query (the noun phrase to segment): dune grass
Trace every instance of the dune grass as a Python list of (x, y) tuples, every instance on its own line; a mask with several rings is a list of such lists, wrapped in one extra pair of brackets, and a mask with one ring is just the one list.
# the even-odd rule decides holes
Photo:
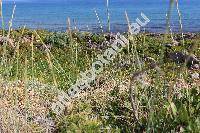
[[(46, 114), (43, 114), (43, 119), (53, 119), (54, 123), (53, 129), (59, 132), (65, 132), (68, 130), (91, 132), (110, 128), (111, 131), (123, 131), (132, 132), (133, 128), (136, 131), (154, 131), (156, 132), (170, 130), (178, 131), (180, 130), (193, 131), (197, 131), (199, 122), (199, 79), (195, 79), (191, 78), (191, 74), (195, 73), (199, 73), (199, 70), (192, 70), (181, 64), (177, 64), (165, 57), (163, 65), (158, 55), (161, 54), (163, 49), (168, 50), (162, 45), (165, 35), (147, 34), (140, 34), (136, 36), (129, 35), (130, 39), (130, 47), (125, 48), (115, 59), (112, 64), (106, 67), (103, 73), (98, 76), (95, 83), (92, 88), (88, 88), (81, 96), (79, 100), (77, 99), (72, 103), (72, 107), (66, 109), (65, 113), (61, 119), (56, 117), (51, 110), (50, 104), (57, 99), (57, 89), (67, 90), (79, 77), (79, 72), (89, 69), (91, 64), (95, 59), (97, 55), (103, 52), (113, 40), (109, 38), (110, 35), (83, 33), (72, 33), (72, 39), (67, 33), (55, 33), (44, 31), (34, 31), (26, 29), (16, 30), (11, 32), (11, 38), (16, 39), (20, 39), (20, 41), (16, 40), (17, 49), (7, 46), (7, 51), (8, 67), (1, 66), (1, 76), (2, 86), (9, 88), (8, 82), (18, 87), (19, 85), (15, 83), (17, 81), (21, 83), (21, 90), (24, 94), (23, 98), (28, 110), (33, 105), (34, 97), (29, 97), (29, 93), (33, 91), (43, 99), (38, 100), (41, 106), (45, 106)], [(7, 101), (13, 101), (8, 105), (19, 109), (20, 96), (15, 89), (9, 89), (2, 88), (1, 91), (2, 98), (6, 98)], [(185, 46), (177, 46), (169, 51), (185, 50), (190, 51), (193, 46), (192, 53), (199, 57), (199, 48), (195, 49), (195, 44), (197, 48), (200, 40), (200, 36), (196, 35), (194, 38), (185, 40)], [(37, 126), (44, 129), (45, 121), (42, 126), (35, 119), (41, 115), (30, 115), (27, 109), (25, 121), (27, 125), (32, 126), (36, 123)], [(159, 64), (160, 72), (153, 69), (146, 69), (151, 63), (146, 58), (147, 56), (153, 59)], [(134, 111), (131, 105), (129, 91), (130, 83), (132, 84), (134, 97)], [(136, 80), (130, 82), (129, 75), (142, 71), (139, 76), (136, 76)], [(12, 129), (18, 129), (22, 131), (21, 121), (18, 121)], [(172, 43), (170, 34), (167, 38), (169, 43)], [(7, 99), (11, 94), (15, 96), (10, 100)], [(182, 37), (178, 33), (175, 38)], [(3, 53), (2, 46), (1, 48), (1, 56)], [(10, 90), (9, 96), (5, 95)], [(133, 118), (136, 114), (137, 121)], [(33, 88), (29, 86), (31, 81)], [(184, 108), (185, 110), (184, 114), (181, 113)], [(165, 126), (161, 126), (161, 120)], [(91, 114), (96, 118), (91, 118)], [(42, 100), (47, 99), (47, 101)], [(34, 128), (29, 129), (34, 130)]]
[[(61, 117), (56, 116), (51, 109), (51, 104), (57, 100), (58, 90), (62, 90), (66, 91), (80, 77), (79, 72), (87, 70), (91, 67), (92, 62), (96, 60), (98, 54), (102, 54), (112, 43), (115, 39), (113, 34), (100, 34), (72, 31), (70, 25), (70, 19), (67, 19), (68, 29), (66, 33), (52, 32), (41, 30), (31, 30), (24, 27), (20, 29), (14, 30), (10, 26), (9, 30), (2, 29), (0, 35), (13, 41), (14, 47), (10, 44), (8, 40), (0, 42), (0, 55), (1, 59), (0, 74), (0, 132), (57, 132), (61, 133), (72, 132), (153, 132), (199, 132), (200, 128), (200, 103), (199, 76), (194, 76), (200, 73), (199, 68), (195, 68), (185, 65), (185, 62), (175, 62), (169, 58), (168, 54), (172, 52), (180, 52), (185, 51), (190, 55), (200, 56), (199, 46), (200, 42), (200, 34), (173, 34), (173, 39), (170, 33), (162, 34), (143, 33), (136, 35), (132, 35), (128, 33), (123, 34), (129, 39), (130, 44), (119, 53), (112, 63), (104, 68), (104, 72), (97, 76), (96, 82), (91, 85), (92, 87), (82, 92), (79, 98), (74, 99), (69, 106), (67, 106)], [(169, 48), (165, 44), (173, 44), (175, 39), (180, 44)], [(109, 6), (107, 3), (108, 29), (110, 24), (109, 11)], [(167, 23), (170, 24), (170, 13), (171, 9), (169, 9)], [(128, 13), (126, 13), (127, 21), (130, 27)], [(100, 21), (98, 14), (96, 18)], [(170, 8), (173, 2), (172, 0)]]

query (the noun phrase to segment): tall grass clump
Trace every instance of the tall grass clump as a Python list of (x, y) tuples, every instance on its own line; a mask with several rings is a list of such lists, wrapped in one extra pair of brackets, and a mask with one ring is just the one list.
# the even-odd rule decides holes
[[(70, 18), (67, 18), (67, 28), (66, 32), (52, 32), (44, 30), (31, 30), (24, 27), (16, 30), (12, 29), (12, 23), (7, 31), (2, 25), (1, 37), (7, 37), (7, 40), (0, 40), (0, 54), (1, 60), (0, 73), (0, 132), (6, 133), (21, 132), (47, 132), (51, 133), (82, 132), (139, 132), (191, 132), (198, 133), (200, 129), (200, 103), (199, 76), (198, 59), (200, 55), (198, 47), (200, 40), (200, 35), (196, 33), (193, 37), (189, 34), (184, 34), (189, 36), (184, 38), (184, 45), (171, 46), (175, 40), (183, 35), (181, 30), (181, 34), (170, 33), (171, 11), (175, 1), (171, 0), (166, 22), (166, 34), (142, 33), (135, 35), (131, 35), (131, 23), (127, 11), (125, 15), (129, 31), (123, 34), (129, 40), (129, 44), (113, 59), (110, 65), (106, 65), (103, 72), (96, 76), (96, 82), (90, 84), (91, 87), (84, 90), (80, 93), (79, 97), (73, 99), (65, 109), (61, 116), (57, 116), (51, 108), (52, 103), (57, 102), (60, 90), (67, 92), (67, 91), (80, 77), (79, 73), (87, 70), (91, 68), (91, 64), (96, 61), (97, 55), (103, 54), (115, 40), (115, 33), (103, 33), (103, 27), (99, 15), (95, 9), (95, 13), (100, 29), (102, 33), (79, 32), (73, 30)], [(185, 65), (185, 60), (174, 59), (170, 56), (185, 51), (189, 52), (185, 56), (193, 59), (191, 64)], [(106, 6), (107, 14), (107, 23), (108, 31), (110, 32), (110, 25), (109, 0), (107, 0)], [(176, 6), (179, 16), (179, 23), (182, 25), (182, 19), (177, 0)], [(14, 18), (15, 6), (14, 7), (11, 22)], [(11, 46), (8, 40), (12, 42), (13, 46)], [(179, 29), (184, 29), (181, 25)], [(189, 56), (193, 54), (197, 57)]]

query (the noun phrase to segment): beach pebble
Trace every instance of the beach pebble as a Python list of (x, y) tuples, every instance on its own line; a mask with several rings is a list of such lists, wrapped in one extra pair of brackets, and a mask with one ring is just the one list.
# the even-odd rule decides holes
[(178, 41), (174, 40), (173, 42), (173, 46), (178, 46), (180, 43)]
[(199, 79), (199, 73), (193, 73), (192, 75), (191, 73), (191, 78), (194, 79)]
[(169, 48), (176, 46), (179, 46), (180, 43), (178, 41), (174, 40), (173, 42), (172, 40), (172, 43), (165, 44), (163, 45)]
[(0, 44), (3, 45), (3, 43), (8, 42), (10, 45), (11, 46), (14, 48), (15, 46), (14, 45), (14, 41), (11, 39), (7, 37), (4, 37), (0, 36)]
[(196, 34), (194, 33), (187, 33), (189, 34), (184, 34), (184, 38), (187, 39), (191, 39), (195, 38)]
[(193, 64), (192, 67), (192, 69), (199, 69), (199, 64)]
[(168, 47), (172, 47), (173, 45), (169, 43), (170, 44), (164, 44), (164, 46)]
[[(199, 62), (200, 62), (196, 56), (194, 55), (188, 55), (182, 52), (173, 52), (168, 54), (169, 58), (170, 59), (177, 63), (184, 63), (186, 61), (187, 62), (187, 66), (190, 68), (195, 65), (195, 68), (196, 66), (198, 69)], [(198, 64), (196, 65), (194, 64)]]

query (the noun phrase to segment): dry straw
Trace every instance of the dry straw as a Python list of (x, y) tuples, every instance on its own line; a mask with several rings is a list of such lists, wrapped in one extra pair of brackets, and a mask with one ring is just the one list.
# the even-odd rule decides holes
[(95, 14), (97, 18), (98, 23), (100, 27), (102, 34), (103, 32), (103, 28), (102, 23), (98, 14), (95, 8), (94, 10)]

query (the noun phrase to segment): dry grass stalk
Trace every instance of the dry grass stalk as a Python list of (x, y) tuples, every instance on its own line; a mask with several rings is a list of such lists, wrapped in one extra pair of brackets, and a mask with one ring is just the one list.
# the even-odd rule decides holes
[(107, 0), (106, 6), (107, 10), (107, 18), (108, 28), (108, 32), (110, 32), (111, 28), (110, 23), (110, 19), (109, 6), (109, 0)]
[(131, 26), (129, 18), (127, 12), (125, 10), (125, 15), (128, 26), (128, 31), (131, 35)]
[(104, 32), (103, 29), (102, 23), (96, 10), (95, 8), (94, 11), (97, 18), (98, 23), (100, 27), (102, 34)]
[(176, 7), (178, 14), (179, 18), (180, 30), (182, 38), (183, 44), (183, 46), (185, 42), (184, 37), (183, 31), (182, 18), (181, 12), (180, 12), (178, 0), (176, 0)]
[(74, 40), (72, 38), (71, 25), (71, 21), (69, 17), (68, 16), (67, 23), (67, 28), (68, 26), (67, 33), (69, 34), (70, 40), (70, 41)]

